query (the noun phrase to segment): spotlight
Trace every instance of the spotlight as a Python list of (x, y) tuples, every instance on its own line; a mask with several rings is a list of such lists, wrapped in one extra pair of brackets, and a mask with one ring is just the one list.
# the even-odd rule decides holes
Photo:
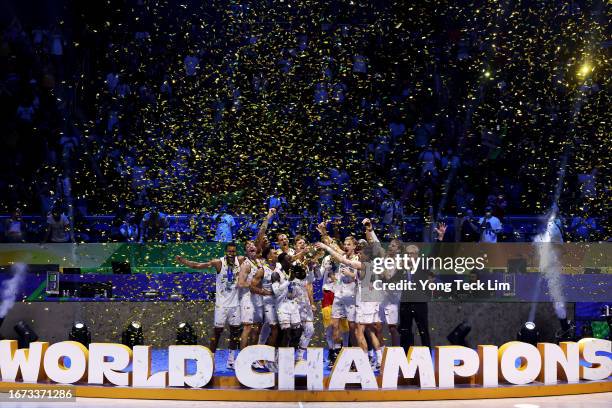
[(178, 326), (176, 333), (176, 345), (193, 345), (197, 344), (197, 337), (192, 327), (189, 323), (185, 322), (181, 322)]
[(528, 321), (523, 325), (517, 334), (517, 340), (523, 342), (531, 344), (535, 346), (537, 344), (539, 336), (535, 323)]
[(589, 73), (593, 71), (593, 67), (588, 63), (584, 63), (579, 69), (578, 74), (579, 77), (585, 77), (589, 75)]
[(28, 348), (31, 342), (34, 342), (38, 340), (38, 336), (25, 321), (21, 320), (15, 324), (14, 329), (18, 336), (18, 344), (19, 348)]
[(142, 327), (141, 323), (136, 321), (132, 321), (128, 326), (122, 333), (122, 344), (132, 348), (136, 345), (144, 345), (144, 341)]
[(467, 346), (466, 337), (471, 330), (471, 326), (470, 326), (464, 321), (457, 326), (447, 337), (450, 344), (455, 345)]
[(70, 341), (75, 341), (80, 343), (87, 347), (88, 347), (91, 342), (91, 335), (87, 327), (83, 322), (78, 321), (74, 323), (74, 324), (68, 336)]

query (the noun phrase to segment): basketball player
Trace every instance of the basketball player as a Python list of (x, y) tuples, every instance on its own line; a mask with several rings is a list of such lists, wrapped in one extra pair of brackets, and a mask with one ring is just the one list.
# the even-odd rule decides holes
[[(361, 251), (355, 256), (352, 241), (357, 242), (352, 236), (345, 239), (345, 254), (344, 254), (325, 244), (319, 242), (315, 245), (317, 248), (326, 250), (335, 260), (341, 264), (341, 273), (346, 277), (352, 279), (355, 286), (353, 297), (355, 304), (355, 320), (354, 327), (356, 340), (358, 345), (367, 355), (368, 351), (368, 347), (365, 335), (367, 327), (371, 334), (370, 338), (372, 345), (376, 352), (377, 359), (375, 368), (378, 369), (382, 359), (382, 351), (378, 340), (372, 327), (378, 314), (378, 302), (370, 300), (370, 298), (364, 297), (365, 285), (371, 285), (370, 278), (366, 273), (367, 270), (366, 265), (372, 258), (371, 254), (366, 254), (366, 251)], [(334, 311), (336, 306), (336, 298), (332, 310), (332, 321), (336, 315)]]
[(238, 279), (238, 283), (240, 298), (240, 312), (243, 327), (240, 342), (240, 348), (242, 349), (249, 345), (256, 344), (263, 319), (263, 300), (261, 295), (251, 292), (250, 288), (253, 278), (262, 264), (262, 260), (257, 258), (257, 249), (253, 241), (247, 241), (246, 246), (246, 259), (241, 265)]
[[(314, 313), (316, 310), (313, 293), (314, 271), (313, 272), (314, 265), (306, 265), (306, 276), (302, 279), (295, 278), (296, 288), (298, 295), (296, 299), (298, 304), (302, 329), (302, 333), (299, 342), (298, 353), (297, 357), (298, 361), (303, 360), (307, 349), (314, 333)], [(305, 253), (308, 249), (306, 239), (302, 236), (298, 234), (295, 238), (295, 249), (296, 253), (301, 254)], [(306, 262), (304, 261), (302, 265)]]
[[(383, 292), (383, 298), (379, 308), (379, 316), (375, 325), (376, 334), (382, 347), (384, 347), (384, 342), (382, 324), (386, 325), (389, 331), (392, 346), (400, 346), (400, 338), (398, 329), (399, 317), (399, 306), (401, 298), (401, 291), (388, 291)], [(393, 258), (402, 252), (403, 248), (402, 242), (398, 239), (394, 239), (390, 241), (387, 251), (385, 252), (380, 248), (382, 252), (379, 256)], [(372, 227), (371, 221), (367, 218), (362, 221), (365, 228), (365, 232), (366, 238), (369, 244), (379, 246), (379, 241)], [(396, 274), (396, 269), (392, 268), (384, 270), (383, 275), (384, 280), (388, 281), (394, 278)]]
[[(340, 323), (341, 319), (347, 319), (349, 323), (349, 331), (353, 344), (357, 344), (355, 327), (356, 307), (357, 271), (346, 263), (335, 259), (340, 263), (337, 274), (338, 282), (335, 286), (334, 299), (332, 306), (332, 323), (334, 343), (334, 348), (330, 353), (330, 365), (333, 365), (341, 347), (342, 343), (340, 328)], [(357, 243), (355, 237), (349, 236), (344, 241), (344, 253), (339, 252), (326, 245), (326, 249), (332, 250), (335, 253), (341, 255), (343, 259), (356, 261), (358, 257), (356, 253)]]
[(207, 262), (196, 262), (184, 259), (180, 256), (176, 256), (176, 260), (180, 263), (190, 268), (197, 269), (205, 269), (214, 267), (217, 273), (215, 289), (214, 332), (209, 345), (210, 350), (215, 354), (220, 337), (226, 324), (229, 325), (230, 330), (229, 345), (229, 353), (227, 361), (227, 368), (233, 369), (235, 360), (236, 351), (238, 348), (240, 340), (240, 326), (241, 322), (239, 298), (237, 282), (242, 257), (236, 256), (236, 243), (228, 243), (225, 248), (225, 256), (221, 258), (212, 260)]
[(278, 320), (276, 307), (276, 303), (272, 289), (272, 274), (275, 272), (282, 272), (281, 266), (278, 262), (278, 252), (269, 246), (265, 246), (262, 251), (262, 256), (263, 260), (262, 265), (257, 271), (251, 282), (250, 288), (250, 292), (262, 296), (263, 312), (263, 320), (264, 324), (268, 324), (270, 328), (270, 334), (267, 339), (266, 344), (276, 347), (278, 332)]
[[(295, 266), (291, 264), (292, 260), (288, 254), (284, 253), (279, 255), (279, 262), (283, 267), (282, 271), (274, 271), (271, 276), (272, 282), (272, 288), (276, 302), (277, 315), (280, 328), (280, 337), (276, 346), (281, 347), (297, 347), (301, 334), (301, 321), (299, 307), (297, 299), (300, 295), (297, 286), (296, 278), (301, 279), (305, 278), (305, 270), (300, 266)], [(300, 270), (300, 276), (297, 276), (296, 268)]]

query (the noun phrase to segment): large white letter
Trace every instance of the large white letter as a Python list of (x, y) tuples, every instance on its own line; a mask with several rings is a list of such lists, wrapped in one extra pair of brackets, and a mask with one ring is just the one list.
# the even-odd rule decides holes
[[(169, 385), (180, 387), (187, 385), (193, 388), (199, 388), (207, 385), (214, 373), (214, 358), (210, 350), (204, 346), (194, 345), (174, 345), (169, 347)], [(192, 375), (186, 375), (186, 364), (187, 360), (196, 360), (196, 372)]]
[(476, 382), (484, 387), (498, 387), (498, 347), (490, 345), (478, 345), (478, 354), (480, 361), (480, 366), (476, 378)]
[[(538, 343), (537, 347), (542, 357), (542, 364), (538, 380), (546, 384), (552, 384), (557, 383), (558, 377), (568, 382), (578, 382), (579, 378), (579, 348), (578, 343), (572, 342), (562, 342), (558, 345), (549, 343)], [(561, 366), (563, 370), (559, 376), (557, 366)]]
[[(350, 347), (346, 348), (342, 348), (335, 363), (330, 376), (329, 387), (330, 390), (344, 390), (347, 383), (357, 383), (361, 384), (362, 389), (377, 389), (378, 385), (366, 354), (361, 348), (355, 347)], [(351, 371), (352, 364), (355, 364), (356, 372)]]
[(245, 348), (239, 352), (235, 362), (235, 373), (236, 377), (241, 384), (247, 387), (257, 389), (262, 389), (274, 387), (275, 383), (275, 377), (274, 373), (259, 373), (254, 371), (251, 366), (256, 361), (262, 360), (267, 361), (275, 361), (275, 348), (267, 345), (253, 345)]
[(278, 389), (285, 390), (295, 390), (295, 375), (305, 375), (307, 379), (307, 390), (324, 390), (323, 381), (323, 348), (308, 348), (306, 360), (296, 363), (294, 348), (278, 348)]
[[(88, 350), (83, 344), (73, 341), (64, 341), (51, 345), (47, 350), (44, 357), (44, 369), (49, 379), (55, 382), (63, 384), (71, 384), (85, 379), (87, 372)], [(70, 367), (66, 367), (65, 362), (66, 356), (70, 361)]]
[(127, 346), (120, 344), (91, 343), (89, 349), (88, 384), (103, 384), (105, 378), (111, 383), (115, 385), (126, 386), (130, 385), (130, 379), (131, 373), (119, 371), (126, 369), (131, 362), (132, 354), (132, 350)]
[(43, 357), (49, 345), (47, 342), (31, 342), (29, 349), (17, 349), (18, 345), (17, 340), (0, 340), (0, 378), (4, 381), (16, 381), (19, 372), (21, 379), (25, 382), (35, 382), (46, 379), (43, 368)]
[(591, 338), (587, 338), (579, 340), (580, 357), (593, 366), (589, 367), (580, 366), (580, 378), (587, 380), (600, 380), (608, 378), (612, 372), (612, 360), (609, 356), (601, 355), (596, 355), (597, 352), (604, 352), (611, 353), (611, 342), (607, 340)]
[[(476, 351), (466, 347), (460, 346), (437, 346), (435, 355), (436, 359), (436, 370), (438, 386), (442, 388), (450, 388), (454, 387), (454, 380), (455, 374), (464, 377), (469, 377), (478, 373), (479, 363), (479, 357)], [(461, 364), (456, 366), (454, 363), (455, 360), (460, 360)]]
[(436, 383), (433, 362), (431, 358), (430, 349), (427, 347), (410, 347), (406, 355), (402, 347), (386, 347), (383, 354), (383, 359), (381, 371), (382, 381), (381, 388), (392, 389), (397, 389), (398, 381), (398, 377), (401, 371), (403, 378), (414, 378), (418, 369), (419, 377), (419, 383), (421, 388), (436, 388)]
[(133, 351), (133, 387), (158, 387), (163, 388), (167, 386), (168, 371), (162, 371), (151, 375), (151, 346), (134, 346)]
[[(512, 341), (501, 346), (499, 350), (499, 368), (500, 376), (508, 382), (517, 385), (522, 385), (533, 382), (538, 377), (541, 366), (541, 357), (537, 348), (530, 344), (516, 341)], [(521, 360), (520, 366), (516, 367), (517, 358)]]

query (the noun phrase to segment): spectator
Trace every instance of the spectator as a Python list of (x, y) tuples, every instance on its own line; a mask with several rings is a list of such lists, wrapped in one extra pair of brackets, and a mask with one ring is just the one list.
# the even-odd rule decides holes
[(121, 240), (125, 242), (137, 242), (140, 236), (139, 231), (139, 227), (138, 223), (134, 214), (129, 214), (126, 219), (122, 224), (119, 229), (119, 231), (121, 236)]
[(47, 217), (47, 229), (43, 244), (49, 241), (53, 243), (58, 243), (75, 242), (73, 230), (72, 229), (68, 217), (58, 208), (60, 207), (56, 205)]
[(227, 212), (227, 205), (223, 205), (218, 213), (212, 216), (213, 223), (216, 223), (215, 232), (215, 236), (213, 240), (217, 242), (233, 242), (233, 232), (237, 225), (235, 221), (234, 217)]
[(392, 195), (388, 195), (381, 205), (382, 221), (381, 221), (383, 228), (385, 238), (388, 239), (400, 238), (402, 234), (402, 230), (404, 214), (401, 202), (393, 197)]
[(140, 243), (149, 242), (166, 242), (166, 235), (168, 227), (168, 222), (167, 215), (161, 212), (153, 206), (149, 212), (145, 213), (140, 224)]
[(568, 231), (572, 234), (574, 240), (581, 242), (589, 242), (593, 239), (593, 234), (597, 229), (597, 224), (595, 218), (589, 216), (586, 208), (583, 213), (577, 215), (572, 218)]
[(5, 221), (4, 236), (4, 241), (12, 243), (24, 242), (26, 233), (24, 224), (22, 218), (21, 214), (21, 210), (17, 208), (13, 212), (9, 218)]
[(493, 209), (489, 205), (485, 209), (485, 216), (479, 219), (479, 229), (481, 233), (480, 242), (485, 243), (497, 243), (497, 235), (502, 231), (502, 225), (500, 220), (492, 214)]
[(196, 73), (199, 68), (199, 58), (195, 55), (187, 55), (184, 59), (184, 64), (185, 72), (187, 76), (192, 77), (196, 75)]
[(478, 242), (479, 238), (479, 228), (474, 219), (472, 210), (470, 209), (462, 208), (458, 211), (454, 226), (455, 234), (454, 238), (455, 242)]

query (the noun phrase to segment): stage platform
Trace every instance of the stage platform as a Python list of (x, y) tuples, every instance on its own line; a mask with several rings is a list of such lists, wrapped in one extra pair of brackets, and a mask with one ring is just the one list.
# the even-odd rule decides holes
[[(223, 401), (318, 402), (399, 401), (463, 400), (536, 397), (570, 395), (612, 392), (612, 376), (604, 381), (583, 381), (576, 383), (562, 383), (547, 385), (537, 382), (521, 386), (500, 384), (497, 388), (485, 388), (475, 384), (475, 378), (457, 378), (456, 388), (448, 389), (441, 388), (429, 389), (421, 389), (415, 382), (405, 382), (395, 390), (382, 389), (376, 390), (362, 390), (358, 387), (337, 391), (310, 391), (303, 389), (288, 391), (272, 389), (261, 390), (249, 389), (240, 385), (232, 370), (226, 368), (227, 350), (219, 350), (215, 356), (215, 373), (209, 384), (203, 388), (142, 388), (111, 386), (79, 385), (69, 386), (77, 397), (123, 399), (181, 400), (206, 401)], [(47, 383), (0, 382), (0, 393), (10, 390), (62, 388), (67, 387), (53, 383)], [(151, 373), (167, 370), (168, 356), (167, 349), (155, 349), (152, 353)], [(187, 361), (186, 373), (192, 375), (195, 371), (195, 362)], [(303, 378), (296, 377), (296, 386), (305, 388)], [(330, 371), (326, 366), (324, 376), (329, 377)], [(131, 365), (125, 371), (131, 371)]]

